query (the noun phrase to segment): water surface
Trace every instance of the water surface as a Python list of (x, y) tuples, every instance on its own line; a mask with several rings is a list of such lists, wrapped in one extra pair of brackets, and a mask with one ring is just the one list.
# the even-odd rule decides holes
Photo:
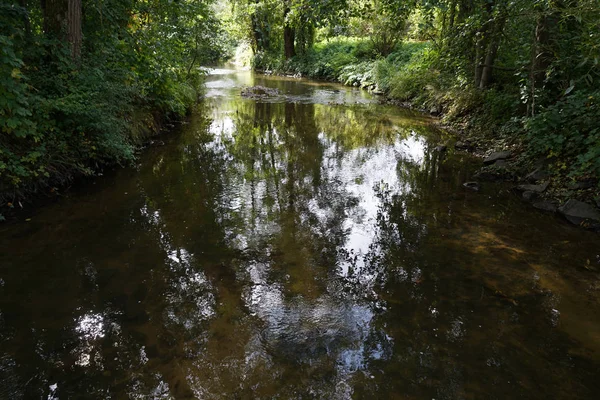
[[(326, 83), (254, 75), (250, 73), (216, 69), (208, 80), (206, 97), (188, 123), (145, 151), (137, 167), (111, 173), (70, 192), (67, 197), (0, 226), (0, 398), (21, 399), (444, 399), (595, 399), (600, 391), (600, 238), (519, 203), (502, 185), (484, 185), (482, 192), (470, 192), (461, 187), (474, 170), (474, 160), (459, 152), (440, 157), (433, 148), (449, 138), (425, 116), (383, 105), (363, 91)], [(241, 98), (241, 88), (257, 84), (279, 88), (281, 96), (260, 100)]]

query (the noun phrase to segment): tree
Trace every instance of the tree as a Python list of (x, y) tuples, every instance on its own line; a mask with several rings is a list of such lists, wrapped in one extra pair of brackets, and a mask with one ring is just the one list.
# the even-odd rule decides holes
[(66, 40), (69, 44), (71, 55), (74, 60), (79, 59), (81, 54), (82, 38), (82, 0), (42, 0), (43, 13), (44, 17), (44, 30), (48, 36), (54, 37), (60, 40)]
[(284, 54), (286, 59), (290, 59), (292, 57), (296, 54), (294, 45), (295, 37), (295, 33), (290, 20), (290, 6), (289, 4), (291, 0), (284, 0), (283, 13), (284, 29), (283, 27), (284, 47)]

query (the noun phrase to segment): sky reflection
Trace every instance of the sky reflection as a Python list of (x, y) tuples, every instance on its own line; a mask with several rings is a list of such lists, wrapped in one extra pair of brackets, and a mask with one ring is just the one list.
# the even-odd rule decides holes
[[(437, 398), (593, 398), (600, 388), (597, 380), (600, 328), (600, 292), (590, 281), (599, 240), (531, 213), (492, 186), (481, 193), (466, 192), (461, 184), (470, 177), (469, 160), (449, 149), (444, 159), (431, 149), (447, 139), (425, 117), (379, 104), (368, 93), (331, 84), (214, 70), (210, 75), (204, 102), (180, 131), (163, 137), (164, 145), (148, 147), (136, 169), (119, 171), (40, 211), (27, 223), (0, 232), (0, 398), (29, 399), (111, 398), (154, 399)], [(240, 97), (241, 88), (256, 84), (275, 86), (283, 94), (277, 99), (256, 101)]]

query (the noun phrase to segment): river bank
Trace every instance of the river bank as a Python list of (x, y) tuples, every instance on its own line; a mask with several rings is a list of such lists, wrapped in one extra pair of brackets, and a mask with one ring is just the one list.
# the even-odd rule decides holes
[[(555, 119), (552, 108), (539, 118), (517, 117), (521, 111), (512, 103), (514, 94), (504, 94), (494, 89), (483, 91), (467, 87), (459, 88), (434, 63), (435, 56), (431, 45), (425, 42), (406, 42), (385, 58), (374, 56), (367, 41), (355, 40), (334, 40), (317, 44), (306, 53), (287, 61), (262, 55), (254, 60), (254, 67), (264, 72), (331, 81), (362, 88), (383, 96), (382, 102), (420, 111), (439, 118), (439, 125), (456, 135), (458, 149), (475, 155), (482, 159), (482, 168), (473, 178), (481, 182), (504, 181), (513, 183), (516, 194), (535, 208), (548, 212), (559, 212), (571, 222), (596, 231), (600, 230), (600, 182), (592, 164), (581, 164), (580, 159), (595, 158), (595, 149), (582, 143), (570, 151), (553, 149), (549, 139), (538, 139), (535, 129), (544, 130), (546, 117)], [(578, 130), (579, 120), (594, 114), (590, 108), (587, 114), (563, 118), (562, 124), (573, 124)], [(566, 143), (571, 140), (557, 129), (553, 135)], [(597, 107), (590, 95), (588, 107)], [(568, 203), (577, 207), (565, 207)]]
[[(148, 138), (159, 132), (168, 121), (183, 118), (198, 99), (204, 76), (198, 65), (215, 63), (225, 56), (224, 38), (217, 27), (218, 21), (214, 10), (205, 3), (174, 3), (157, 11), (145, 4), (118, 2), (111, 5), (109, 13), (104, 7), (83, 7), (80, 1), (67, 13), (65, 1), (50, 8), (41, 3), (10, 1), (0, 3), (0, 148), (0, 211), (24, 206), (28, 200), (38, 196), (54, 196), (77, 178), (94, 176), (109, 168), (135, 164), (138, 150)], [(171, 19), (178, 23), (166, 24), (158, 22)]]
[[(99, 177), (113, 173), (118, 169), (132, 166), (140, 155), (149, 147), (162, 145), (161, 135), (168, 131), (172, 131), (185, 122), (186, 118), (185, 114), (172, 114), (157, 110), (153, 112), (144, 111), (142, 109), (135, 113), (137, 118), (141, 118), (139, 122), (130, 125), (129, 132), (124, 132), (124, 142), (128, 147), (129, 156), (125, 159), (110, 159), (96, 160), (93, 164), (83, 168), (76, 166), (66, 166), (61, 170), (39, 176), (19, 186), (19, 188), (9, 187), (0, 192), (0, 222), (13, 219), (17, 214), (28, 209), (40, 207), (61, 199), (73, 187), (80, 187)], [(89, 159), (81, 158), (77, 161), (82, 164), (90, 161)], [(191, 112), (193, 107), (188, 106), (187, 110)]]

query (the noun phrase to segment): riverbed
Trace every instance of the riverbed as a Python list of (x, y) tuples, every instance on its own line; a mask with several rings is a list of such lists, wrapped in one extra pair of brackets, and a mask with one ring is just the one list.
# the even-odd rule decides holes
[[(154, 141), (140, 156), (136, 166), (108, 173), (75, 188), (58, 201), (21, 214), (18, 220), (0, 224), (0, 398), (21, 399), (455, 399), (596, 399), (600, 386), (600, 237), (525, 205), (502, 184), (484, 184), (478, 193), (464, 188), (479, 163), (469, 155), (451, 149), (441, 153), (435, 147), (453, 141), (430, 117), (384, 104), (365, 91), (329, 83), (217, 69), (208, 76), (205, 96), (187, 123)], [(242, 89), (255, 84), (278, 89), (278, 95), (244, 99)]]

